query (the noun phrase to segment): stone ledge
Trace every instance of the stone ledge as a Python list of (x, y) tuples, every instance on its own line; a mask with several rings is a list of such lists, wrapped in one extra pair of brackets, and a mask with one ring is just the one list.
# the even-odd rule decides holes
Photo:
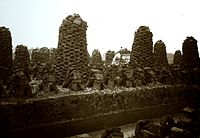
[[(148, 86), (144, 87), (138, 87), (138, 88), (107, 92), (105, 91), (86, 93), (74, 94), (76, 95), (70, 94), (63, 96), (49, 98), (22, 100), (18, 100), (18, 102), (13, 103), (5, 102), (1, 102), (0, 111), (0, 124), (1, 130), (6, 131), (17, 129), (22, 128), (20, 129), (27, 128), (36, 127), (41, 125), (46, 124), (65, 121), (71, 121), (83, 118), (86, 118), (98, 115), (100, 114), (103, 117), (110, 113), (117, 113), (123, 111), (123, 115), (127, 111), (134, 111), (137, 109), (144, 109), (155, 106), (161, 106), (165, 107), (165, 105), (175, 105), (179, 103), (186, 102), (185, 106), (190, 101), (198, 101), (199, 93), (199, 88), (191, 86), (182, 86), (184, 85), (174, 86), (158, 85), (152, 87)], [(160, 112), (164, 112), (161, 109)], [(142, 112), (142, 116), (144, 117)]]
[(0, 136), (7, 137), (19, 137), (23, 138), (31, 137), (29, 138), (42, 137), (63, 137), (75, 135), (83, 133), (105, 129), (107, 127), (116, 126), (133, 123), (137, 122), (140, 119), (151, 119), (159, 117), (163, 115), (169, 114), (173, 114), (181, 112), (181, 109), (186, 106), (194, 106), (199, 104), (193, 101), (188, 101), (186, 102), (180, 102), (179, 104), (157, 105), (142, 108), (126, 110), (122, 110), (117, 112), (112, 112), (104, 114), (99, 114), (84, 118), (75, 119), (71, 120), (55, 122), (48, 123), (37, 126), (25, 128), (21, 128), (12, 130), (4, 131), (0, 133)]

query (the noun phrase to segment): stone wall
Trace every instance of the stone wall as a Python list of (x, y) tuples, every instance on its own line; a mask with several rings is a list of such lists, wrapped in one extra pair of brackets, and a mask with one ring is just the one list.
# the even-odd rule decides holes
[(96, 115), (103, 115), (109, 113), (115, 113), (120, 112), (126, 110), (134, 110), (153, 106), (158, 105), (165, 105), (197, 100), (199, 96), (198, 90), (196, 87), (182, 86), (170, 86), (158, 85), (153, 87), (147, 86), (134, 88), (115, 91), (110, 91), (106, 90), (97, 92), (97, 91), (86, 93), (82, 93), (74, 95), (67, 94), (66, 96), (49, 98), (39, 99), (18, 99), (17, 102), (1, 102), (0, 111), (0, 130), (9, 130), (19, 128), (23, 128), (37, 126), (43, 124), (54, 122), (70, 120), (85, 118)]

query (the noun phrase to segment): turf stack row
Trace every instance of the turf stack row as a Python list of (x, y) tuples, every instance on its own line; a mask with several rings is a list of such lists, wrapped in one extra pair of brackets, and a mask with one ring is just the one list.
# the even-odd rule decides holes
[(89, 61), (88, 59), (87, 44), (86, 33), (87, 27), (87, 23), (84, 21), (82, 19), (78, 14), (74, 14), (74, 16), (69, 15), (66, 19), (64, 19), (59, 29), (59, 32), (58, 51), (56, 67), (56, 79), (58, 84), (62, 84), (65, 78), (66, 73), (69, 69), (72, 70), (72, 68), (80, 71), (82, 75), (82, 77), (85, 82), (87, 81), (88, 71), (88, 65)]
[(186, 70), (190, 70), (198, 67), (199, 69), (200, 65), (200, 62), (198, 50), (197, 44), (197, 40), (193, 37), (188, 37), (184, 40), (182, 48), (183, 54), (183, 65)]
[(158, 40), (155, 44), (154, 47), (154, 66), (157, 67), (163, 67), (168, 68), (168, 64), (169, 66), (167, 58), (166, 47), (163, 41), (162, 40)]
[(135, 67), (141, 67), (139, 68), (148, 67), (152, 67), (153, 65), (153, 43), (152, 39), (153, 35), (149, 28), (149, 27), (144, 26), (140, 26), (138, 30), (135, 33), (134, 41), (132, 47), (132, 51), (130, 59), (130, 66)]
[(12, 64), (13, 66), (12, 53), (12, 40), (11, 33), (9, 29), (5, 27), (0, 27), (0, 79), (4, 85), (7, 83), (8, 79), (11, 74)]

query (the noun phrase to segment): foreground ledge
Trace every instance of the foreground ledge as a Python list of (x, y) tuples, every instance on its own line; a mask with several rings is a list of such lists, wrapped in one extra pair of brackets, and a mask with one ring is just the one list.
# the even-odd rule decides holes
[(159, 117), (165, 114), (179, 113), (184, 106), (194, 106), (198, 105), (199, 93), (199, 88), (194, 86), (176, 85), (177, 86), (165, 85), (150, 85), (134, 88), (126, 88), (118, 90), (108, 90), (84, 92), (66, 92), (63, 90), (60, 95), (55, 95), (48, 97), (26, 99), (4, 100), (1, 101), (0, 112), (0, 120), (1, 134), (8, 137), (17, 135), (24, 137), (41, 137), (42, 135), (50, 137), (60, 137), (67, 136), (103, 129), (110, 126), (119, 125), (136, 122), (137, 120), (147, 118), (154, 118)]

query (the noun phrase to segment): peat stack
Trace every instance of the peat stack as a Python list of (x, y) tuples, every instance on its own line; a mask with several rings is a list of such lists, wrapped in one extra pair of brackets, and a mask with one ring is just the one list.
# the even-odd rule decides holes
[(74, 16), (70, 15), (66, 18), (63, 21), (59, 29), (59, 36), (57, 52), (56, 69), (56, 77), (57, 83), (61, 85), (63, 82), (65, 78), (66, 74), (70, 69), (72, 66), (74, 70), (79, 70), (83, 79), (84, 83), (85, 82), (87, 81), (88, 71), (88, 66), (89, 62), (87, 48), (87, 40), (86, 36), (87, 24), (78, 14), (74, 14)]
[(30, 61), (30, 56), (28, 51), (27, 46), (21, 45), (17, 45), (15, 52), (14, 62), (14, 66), (18, 66), (19, 67), (24, 71), (26, 78), (30, 81), (29, 67)]
[(168, 63), (166, 49), (166, 47), (163, 41), (161, 40), (159, 40), (155, 43), (154, 48), (154, 66), (160, 68), (164, 68), (162, 67), (168, 68), (169, 64)]
[(173, 65), (182, 65), (183, 59), (183, 55), (182, 55), (180, 50), (176, 50), (174, 54), (173, 63)]
[(103, 64), (101, 63), (103, 63), (102, 60), (101, 54), (99, 50), (98, 49), (94, 49), (92, 53), (92, 60), (91, 58), (92, 62), (92, 66), (97, 68), (101, 68)]
[(198, 67), (199, 69), (200, 65), (200, 62), (198, 50), (197, 41), (194, 37), (190, 36), (192, 37), (188, 37), (184, 40), (182, 48), (183, 54), (183, 65), (186, 70), (190, 70)]
[(5, 86), (8, 81), (9, 76), (11, 75), (11, 71), (13, 63), (12, 54), (12, 40), (11, 33), (9, 29), (9, 28), (4, 27), (0, 27), (0, 78), (3, 84), (4, 84)]
[(50, 51), (47, 47), (43, 47), (39, 49), (39, 61), (42, 63), (48, 63), (49, 61), (50, 55)]
[(110, 50), (109, 49), (106, 53), (106, 62), (109, 66), (111, 64), (113, 59), (115, 55), (115, 52)]
[(135, 67), (141, 67), (139, 68), (148, 67), (152, 67), (153, 65), (153, 43), (152, 39), (153, 35), (149, 28), (150, 27), (144, 26), (140, 26), (138, 30), (135, 33), (134, 41), (132, 46), (132, 50), (130, 58), (130, 66)]

